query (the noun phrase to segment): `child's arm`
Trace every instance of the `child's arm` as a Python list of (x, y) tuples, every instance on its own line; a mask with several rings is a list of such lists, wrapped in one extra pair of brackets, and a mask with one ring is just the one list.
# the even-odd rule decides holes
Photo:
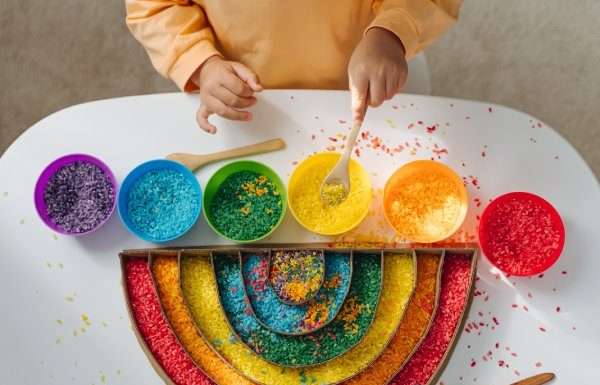
[(190, 1), (184, 0), (126, 0), (126, 6), (127, 14), (126, 23), (135, 38), (140, 42), (147, 52), (153, 65), (160, 74), (173, 80), (182, 91), (192, 91), (198, 88), (191, 80), (193, 73), (209, 58), (219, 54), (214, 45), (214, 36), (205, 14), (200, 6)]
[(145, 48), (155, 68), (164, 76), (173, 80), (181, 90), (190, 92), (199, 89), (202, 104), (197, 113), (196, 118), (199, 126), (206, 131), (212, 133), (216, 132), (216, 127), (208, 122), (209, 115), (215, 113), (228, 119), (243, 120), (251, 120), (251, 113), (239, 109), (247, 108), (257, 102), (252, 93), (262, 89), (255, 74), (242, 64), (223, 60), (214, 45), (214, 35), (202, 7), (189, 0), (126, 0), (127, 16), (127, 25), (135, 37)]
[(412, 57), (446, 31), (457, 19), (462, 0), (381, 0), (374, 3), (375, 18), (367, 29), (363, 38), (354, 51), (348, 66), (353, 111), (356, 119), (363, 119), (362, 112), (366, 103), (374, 107), (378, 106), (385, 100), (391, 99), (405, 84), (407, 76), (407, 68), (406, 59)]

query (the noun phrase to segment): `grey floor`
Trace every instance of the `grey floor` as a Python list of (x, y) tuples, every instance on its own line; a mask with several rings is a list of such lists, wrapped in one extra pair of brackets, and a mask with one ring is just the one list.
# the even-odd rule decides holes
[[(575, 2), (562, 0), (466, 0), (463, 8), (459, 24), (448, 34), (428, 49), (427, 54), (432, 72), (433, 94), (500, 103), (528, 112), (557, 129), (582, 153), (595, 172), (600, 175), (600, 46), (600, 0), (579, 0)], [(142, 49), (133, 39), (124, 26), (124, 0), (87, 1), (65, 0), (0, 0), (0, 154), (25, 129), (48, 114), (67, 106), (87, 101), (112, 97), (176, 90), (173, 86), (154, 72)]]

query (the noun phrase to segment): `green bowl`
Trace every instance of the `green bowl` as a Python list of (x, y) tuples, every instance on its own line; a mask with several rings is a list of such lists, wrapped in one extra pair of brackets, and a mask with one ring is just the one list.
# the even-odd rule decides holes
[[(217, 234), (226, 239), (238, 243), (249, 243), (258, 241), (268, 236), (276, 230), (282, 222), (287, 208), (287, 202), (286, 187), (276, 172), (264, 164), (255, 161), (247, 160), (242, 160), (230, 163), (219, 169), (209, 180), (203, 192), (203, 210), (208, 224)], [(265, 176), (271, 180), (278, 190), (280, 194), (282, 207), (281, 214), (276, 224), (266, 233), (257, 238), (248, 240), (243, 240), (231, 238), (219, 231), (213, 222), (213, 219), (210, 212), (211, 205), (215, 195), (223, 182), (231, 175), (241, 171), (250, 171), (258, 173)]]

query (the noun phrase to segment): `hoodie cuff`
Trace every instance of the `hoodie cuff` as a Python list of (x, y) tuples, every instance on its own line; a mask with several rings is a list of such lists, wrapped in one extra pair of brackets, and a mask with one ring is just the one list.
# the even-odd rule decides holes
[(376, 27), (385, 29), (396, 35), (403, 45), (404, 47), (406, 59), (413, 57), (417, 52), (419, 46), (418, 42), (419, 34), (414, 19), (406, 12), (402, 10), (391, 10), (379, 13), (365, 31), (365, 33), (372, 28)]
[(169, 72), (169, 78), (174, 81), (179, 88), (185, 92), (193, 92), (199, 88), (191, 81), (191, 77), (202, 64), (212, 56), (222, 56), (215, 48), (210, 40), (203, 40), (194, 45), (188, 50), (183, 53), (174, 63)]

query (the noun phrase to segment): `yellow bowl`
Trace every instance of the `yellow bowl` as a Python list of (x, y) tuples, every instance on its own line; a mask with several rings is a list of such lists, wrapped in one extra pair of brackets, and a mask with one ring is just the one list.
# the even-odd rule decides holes
[(385, 186), (383, 200), (385, 217), (389, 224), (394, 228), (398, 235), (406, 240), (421, 243), (431, 243), (440, 241), (449, 237), (457, 231), (465, 220), (468, 208), (468, 194), (463, 182), (459, 176), (449, 167), (441, 163), (428, 160), (409, 162), (397, 170), (388, 180)]
[(321, 235), (338, 235), (346, 232), (358, 226), (368, 213), (372, 198), (372, 192), (371, 183), (367, 172), (359, 163), (353, 160), (350, 161), (350, 173), (351, 185), (349, 194), (346, 200), (334, 207), (327, 207), (321, 203), (320, 188), (323, 181), (340, 157), (339, 153), (320, 153), (310, 156), (297, 166), (290, 178), (288, 185), (288, 199), (290, 210), (298, 222), (308, 230)]

